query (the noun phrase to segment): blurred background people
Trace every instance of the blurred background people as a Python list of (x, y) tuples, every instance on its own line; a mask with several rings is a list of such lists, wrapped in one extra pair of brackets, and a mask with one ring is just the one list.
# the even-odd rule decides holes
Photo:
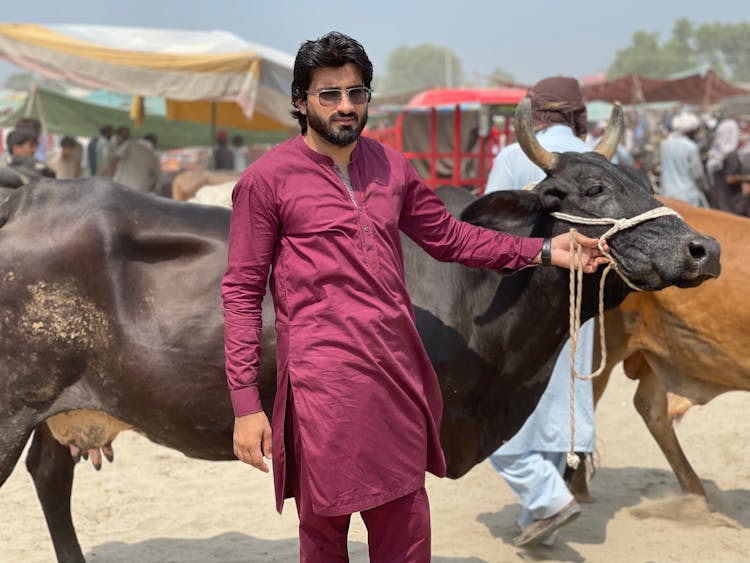
[(706, 195), (708, 188), (708, 184), (701, 159), (699, 147), (693, 138), (701, 126), (701, 122), (697, 115), (687, 112), (675, 114), (671, 122), (671, 131), (661, 145), (661, 164), (660, 193), (665, 196), (681, 200), (696, 206), (708, 207), (708, 201)]
[(7, 136), (7, 151), (8, 155), (7, 164), (0, 167), (0, 186), (8, 188), (18, 188), (40, 178), (55, 178), (55, 172), (34, 156), (38, 146), (38, 137), (35, 131), (31, 129), (15, 129)]
[(111, 157), (111, 140), (113, 133), (113, 127), (110, 125), (104, 125), (99, 128), (99, 135), (91, 140), (87, 147), (87, 157), (90, 175), (95, 176), (107, 165)]
[(738, 153), (740, 134), (739, 126), (736, 120), (725, 116), (720, 120), (715, 132), (708, 154), (706, 168), (711, 185), (709, 195), (710, 207), (746, 216), (748, 210), (747, 199), (743, 196), (740, 184), (730, 180), (742, 172), (740, 159)]
[(112, 180), (134, 190), (145, 192), (154, 192), (159, 184), (161, 173), (161, 165), (159, 157), (156, 152), (157, 137), (150, 133), (145, 135), (140, 139), (134, 140), (128, 139), (118, 146), (110, 164), (113, 169)]
[(227, 132), (223, 130), (218, 130), (215, 135), (215, 143), (212, 155), (212, 159), (211, 168), (214, 170), (235, 170), (235, 157), (233, 152), (228, 146), (228, 136)]
[(54, 171), (57, 179), (63, 180), (79, 178), (83, 176), (82, 161), (82, 148), (76, 139), (70, 136), (64, 136), (60, 142), (60, 149), (55, 155), (51, 157), (48, 163), (49, 167)]
[(234, 162), (234, 171), (244, 171), (247, 166), (249, 166), (250, 162), (249, 148), (244, 143), (244, 138), (240, 135), (234, 135), (231, 140), (231, 150), (233, 154)]

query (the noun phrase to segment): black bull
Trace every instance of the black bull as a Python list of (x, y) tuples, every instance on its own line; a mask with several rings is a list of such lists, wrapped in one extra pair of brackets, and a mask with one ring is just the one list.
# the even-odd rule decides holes
[[(71, 519), (70, 500), (74, 463), (68, 448), (54, 439), (45, 420), (59, 413), (83, 409), (104, 412), (155, 441), (192, 457), (213, 460), (232, 460), (233, 417), (225, 381), (219, 283), (225, 266), (229, 210), (173, 202), (129, 191), (99, 180), (64, 182), (45, 181), (17, 190), (0, 207), (0, 475), (0, 486), (11, 473), (30, 434), (35, 433), (27, 460), (60, 561), (83, 561)], [(441, 437), (451, 478), (460, 477), (513, 435), (532, 411), (549, 378), (554, 360), (567, 335), (568, 276), (561, 268), (536, 267), (511, 276), (435, 262), (410, 241), (404, 240), (405, 267), (419, 330), (439, 378), (445, 402)], [(454, 214), (464, 210), (465, 220), (525, 235), (550, 236), (570, 227), (547, 214), (552, 209), (583, 215), (632, 216), (659, 205), (642, 179), (595, 154), (561, 154), (557, 169), (532, 192), (503, 192), (476, 200), (461, 190), (449, 189), (439, 192)], [(696, 233), (676, 217), (661, 217), (618, 234), (609, 241), (612, 252), (632, 281), (651, 291), (669, 285), (691, 286), (719, 273), (719, 247), (714, 240)], [(275, 353), (272, 303), (266, 298), (259, 387), (264, 408), (270, 416), (275, 390)], [(103, 445), (96, 424), (72, 429), (70, 442), (84, 449)], [(586, 276), (583, 318), (594, 315), (599, 274)], [(617, 306), (629, 291), (615, 275), (607, 279), (606, 306)], [(589, 235), (601, 234), (602, 227), (580, 228)]]

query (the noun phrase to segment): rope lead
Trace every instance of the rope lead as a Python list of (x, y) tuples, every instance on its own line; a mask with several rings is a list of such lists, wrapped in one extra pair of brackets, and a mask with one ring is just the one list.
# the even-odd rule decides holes
[(555, 212), (551, 214), (555, 218), (576, 224), (591, 225), (614, 225), (599, 238), (599, 249), (609, 262), (602, 274), (599, 286), (598, 316), (600, 332), (601, 360), (599, 368), (591, 374), (581, 375), (575, 370), (575, 353), (580, 330), (583, 280), (582, 247), (575, 242), (575, 228), (569, 229), (569, 273), (569, 297), (570, 367), (570, 447), (566, 457), (566, 464), (574, 470), (578, 467), (580, 461), (575, 452), (575, 404), (574, 393), (575, 379), (586, 381), (598, 376), (604, 371), (607, 359), (604, 318), (604, 290), (607, 274), (614, 269), (628, 286), (635, 291), (642, 291), (621, 271), (612, 255), (603, 248), (604, 242), (615, 233), (655, 218), (669, 215), (681, 217), (676, 211), (666, 207), (657, 207), (631, 218), (621, 219), (599, 218), (594, 219)]

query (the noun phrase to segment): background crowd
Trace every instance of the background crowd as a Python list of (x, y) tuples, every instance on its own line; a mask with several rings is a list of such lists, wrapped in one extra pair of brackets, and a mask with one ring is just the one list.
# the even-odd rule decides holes
[[(5, 149), (0, 155), (0, 187), (14, 189), (43, 177), (67, 180), (88, 177), (108, 178), (122, 185), (138, 191), (154, 193), (160, 193), (160, 184), (164, 179), (156, 134), (147, 133), (138, 138), (132, 137), (130, 126), (105, 124), (90, 139), (82, 141), (70, 135), (54, 136), (44, 136), (41, 122), (34, 118), (21, 118), (7, 135), (4, 144)], [(205, 167), (212, 170), (242, 171), (260, 154), (244, 144), (242, 135), (235, 135), (230, 139), (225, 131), (220, 130), (215, 133), (215, 143)]]
[[(709, 207), (750, 217), (750, 121), (736, 118), (722, 111), (701, 114), (686, 107), (678, 107), (660, 114), (650, 128), (646, 118), (631, 111), (625, 137), (617, 153), (620, 163), (630, 165), (647, 173), (657, 193), (701, 207)], [(601, 123), (589, 124), (589, 144), (596, 142), (596, 132), (602, 127)]]

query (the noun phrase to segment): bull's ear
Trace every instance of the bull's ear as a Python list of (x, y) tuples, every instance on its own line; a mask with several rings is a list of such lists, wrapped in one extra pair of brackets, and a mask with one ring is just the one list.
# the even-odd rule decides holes
[(527, 233), (533, 225), (539, 212), (542, 208), (539, 194), (533, 191), (517, 190), (499, 191), (487, 195), (470, 204), (461, 214), (461, 220), (474, 224), (497, 230), (521, 235)]

